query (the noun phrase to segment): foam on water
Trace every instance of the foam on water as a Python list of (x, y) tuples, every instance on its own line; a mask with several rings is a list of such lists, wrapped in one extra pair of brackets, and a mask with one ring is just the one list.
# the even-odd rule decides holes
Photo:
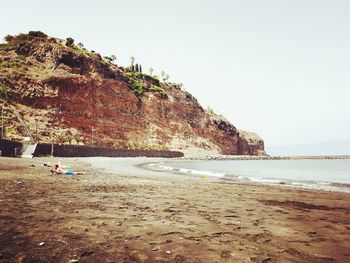
[(166, 165), (153, 163), (149, 163), (151, 164), (148, 164), (148, 167), (152, 169), (157, 168), (161, 170), (177, 172), (178, 173), (194, 175), (206, 176), (213, 177), (217, 177), (221, 178), (225, 176), (225, 173), (220, 172), (216, 172), (207, 170), (201, 170), (182, 168), (178, 168)]

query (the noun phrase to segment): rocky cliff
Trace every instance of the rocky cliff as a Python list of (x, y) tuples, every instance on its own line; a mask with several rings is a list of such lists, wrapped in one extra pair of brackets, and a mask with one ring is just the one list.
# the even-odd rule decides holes
[(164, 149), (179, 150), (185, 152), (212, 152), (226, 154), (239, 154), (260, 155), (264, 154), (264, 144), (261, 138), (254, 134), (238, 130), (226, 119), (204, 109), (190, 93), (183, 91), (180, 85), (159, 80), (156, 76), (152, 76), (113, 64), (110, 58), (103, 58), (97, 53), (86, 50), (82, 45), (76, 46), (72, 43), (49, 37), (39, 31), (15, 36), (6, 36), (6, 43), (0, 45), (0, 90), (1, 102), (5, 109), (5, 137), (20, 139), (26, 135), (25, 129), (19, 123), (11, 107), (15, 107), (37, 141), (95, 145), (121, 148)]

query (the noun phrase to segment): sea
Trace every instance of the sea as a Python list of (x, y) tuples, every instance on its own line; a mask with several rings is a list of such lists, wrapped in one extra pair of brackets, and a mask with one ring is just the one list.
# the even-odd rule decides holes
[(203, 178), (218, 178), (222, 180), (242, 182), (257, 184), (279, 185), (302, 188), (346, 192), (350, 192), (350, 159), (316, 160), (305, 159), (307, 160), (224, 160), (220, 161), (216, 160), (195, 160), (175, 162), (154, 163), (148, 165), (152, 169), (158, 169), (181, 174), (185, 176), (197, 176)]
[(156, 174), (166, 176), (176, 175), (186, 179), (186, 177), (196, 177), (200, 179), (223, 180), (229, 182), (236, 182), (254, 184), (258, 184), (277, 185), (285, 187), (292, 187), (330, 191), (350, 192), (350, 159), (330, 159), (314, 160), (310, 159), (286, 160), (178, 160), (143, 158), (108, 158), (100, 157), (98, 158), (83, 158), (89, 161), (93, 167), (103, 169), (106, 171), (129, 175), (152, 175)]

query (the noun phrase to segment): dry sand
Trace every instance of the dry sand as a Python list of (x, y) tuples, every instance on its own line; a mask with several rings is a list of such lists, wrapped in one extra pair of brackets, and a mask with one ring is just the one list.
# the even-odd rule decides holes
[(223, 182), (214, 182), (198, 178), (184, 178), (180, 176), (168, 176), (144, 175), (140, 176), (109, 174), (92, 170), (88, 171), (88, 166), (70, 161), (72, 169), (84, 169), (89, 174), (79, 176), (51, 175), (48, 168), (42, 166), (47, 159), (35, 159), (31, 160), (0, 158), (0, 262), (350, 262), (350, 194), (331, 192), (310, 191), (266, 186), (247, 185)]

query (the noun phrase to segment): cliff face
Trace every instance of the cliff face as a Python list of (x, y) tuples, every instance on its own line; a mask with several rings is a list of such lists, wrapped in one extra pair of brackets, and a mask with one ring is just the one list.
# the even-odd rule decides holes
[(117, 147), (164, 149), (187, 151), (207, 151), (225, 154), (244, 154), (257, 155), (264, 154), (264, 143), (258, 136), (248, 136), (245, 132), (239, 131), (227, 120), (203, 109), (192, 95), (182, 90), (178, 84), (161, 82), (154, 77), (117, 66), (104, 59), (100, 55), (75, 46), (68, 47), (52, 38), (21, 35), (10, 39), (4, 44), (0, 44), (0, 89), (7, 114), (5, 120), (7, 137), (21, 138), (25, 133), (16, 121), (9, 107), (10, 103), (18, 110), (36, 139), (42, 142), (63, 142), (93, 144)]

